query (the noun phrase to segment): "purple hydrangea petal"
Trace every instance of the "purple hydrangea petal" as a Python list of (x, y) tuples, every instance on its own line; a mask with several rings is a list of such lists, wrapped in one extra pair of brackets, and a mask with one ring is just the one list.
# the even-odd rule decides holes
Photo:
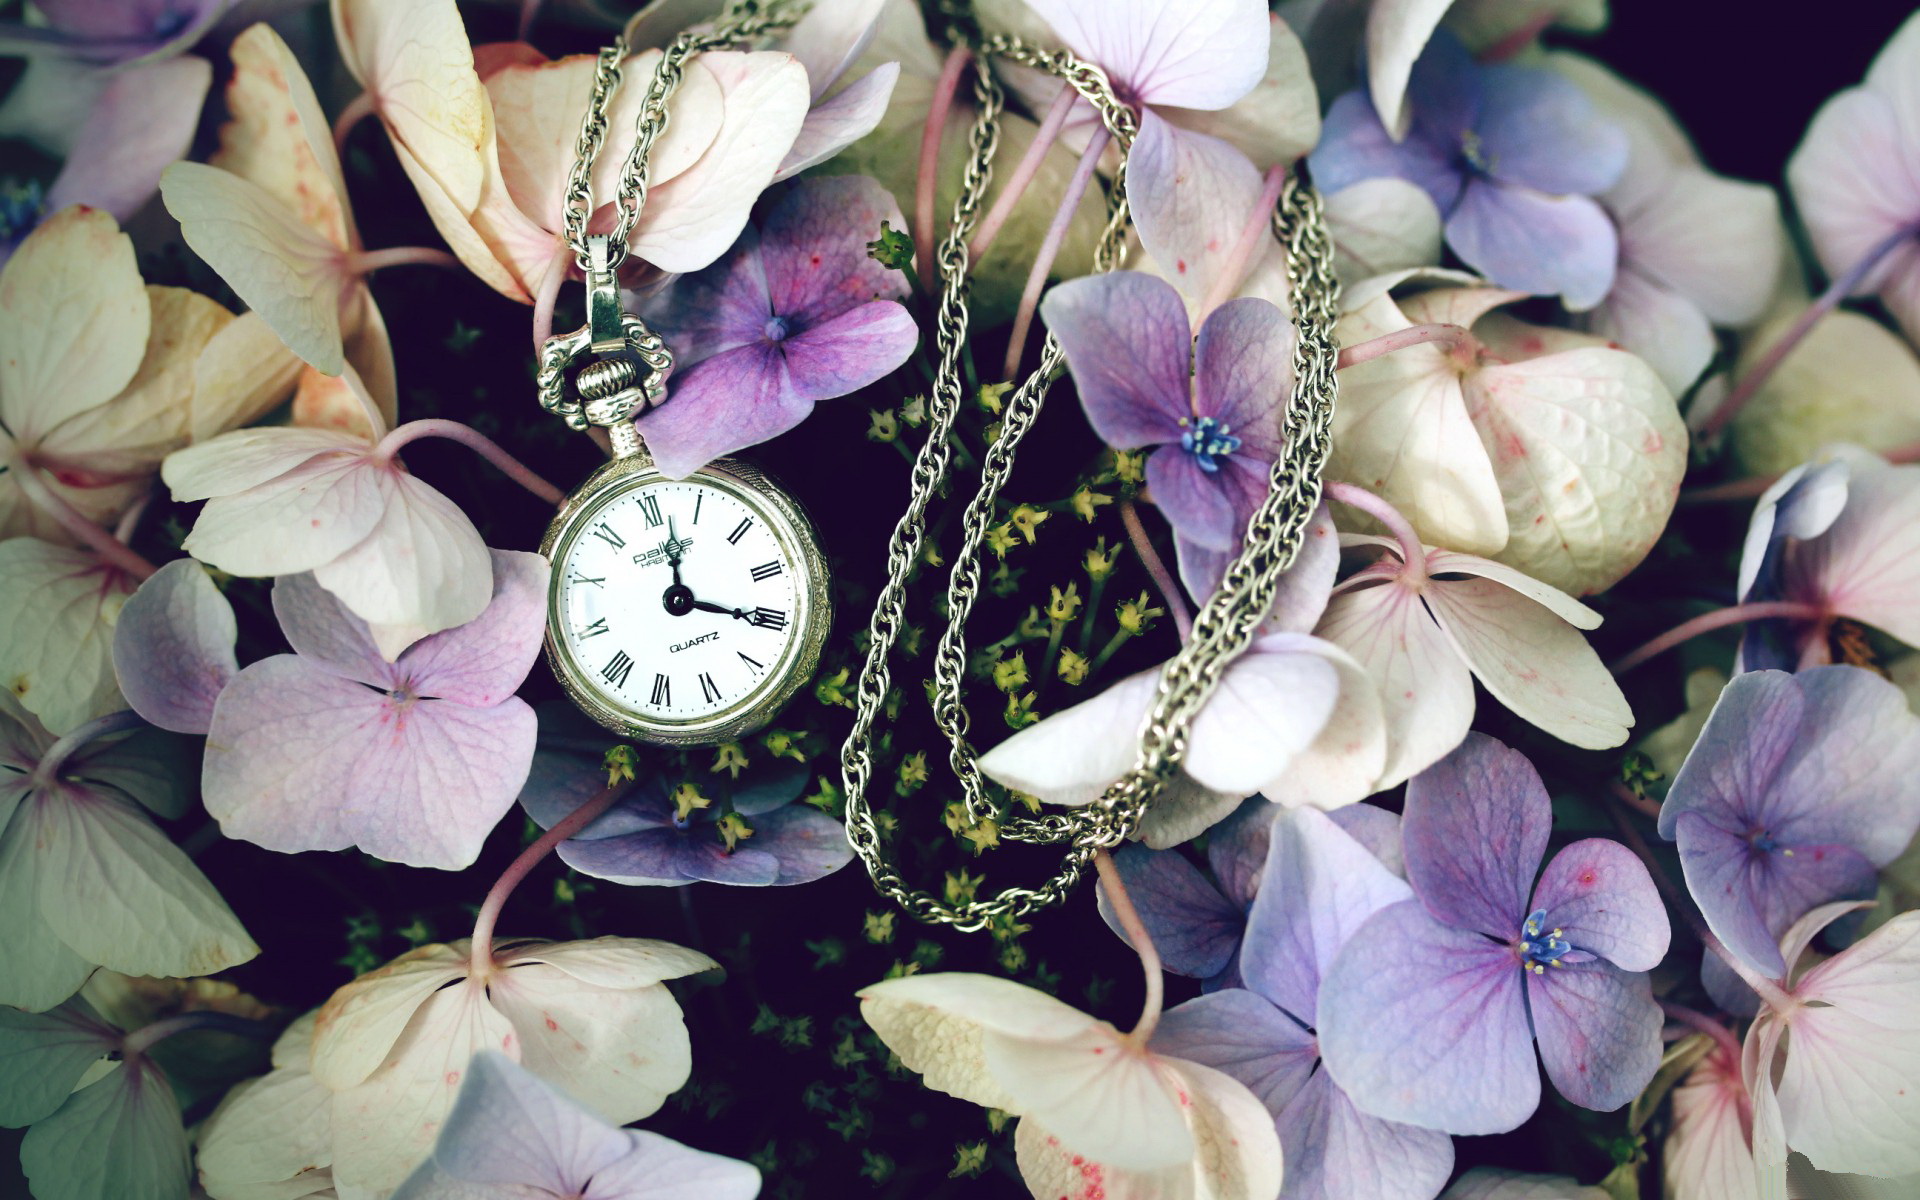
[(105, 209), (123, 224), (153, 198), (162, 170), (187, 155), (211, 80), (211, 65), (203, 58), (186, 56), (130, 66), (116, 73), (83, 122), (61, 170), (46, 194), (46, 210), (52, 213), (75, 203)]
[(1219, 0), (1206, 4), (1167, 5), (1158, 0), (1103, 0), (1099, 3), (1070, 0), (1030, 0), (1029, 7), (1076, 53), (1096, 63), (1136, 102), (1216, 111), (1234, 103), (1259, 84), (1267, 69), (1268, 42), (1266, 4), (1258, 0)]
[(1446, 1133), (1383, 1120), (1360, 1111), (1325, 1070), (1314, 1075), (1277, 1117), (1286, 1168), (1284, 1196), (1291, 1200), (1429, 1200), (1442, 1188), (1453, 1167), (1453, 1143)]
[(1790, 470), (1767, 489), (1756, 504), (1742, 548), (1736, 595), (1741, 602), (1780, 598), (1781, 557), (1789, 538), (1810, 539), (1827, 531), (1846, 506), (1852, 466), (1844, 457), (1821, 464), (1803, 464)]
[(1563, 1097), (1584, 1107), (1608, 1112), (1631, 1101), (1651, 1080), (1660, 1063), (1662, 1014), (1652, 995), (1649, 977), (1643, 972), (1624, 972), (1603, 961), (1552, 968), (1526, 976), (1527, 996), (1540, 1056), (1550, 1079)]
[(751, 774), (732, 793), (731, 804), (735, 811), (749, 817), (767, 813), (797, 800), (813, 776), (808, 763), (783, 761)]
[(1731, 830), (1766, 820), (1763, 806), (1790, 753), (1804, 718), (1805, 700), (1792, 675), (1777, 671), (1757, 671), (1740, 675), (1723, 690), (1697, 740), (1676, 775), (1660, 812), (1658, 830), (1663, 838), (1674, 840), (1679, 819), (1686, 813), (1700, 813)]
[(1271, 461), (1282, 447), (1281, 416), (1291, 386), (1294, 327), (1283, 312), (1271, 302), (1257, 297), (1244, 297), (1221, 304), (1203, 323), (1195, 343), (1194, 410), (1198, 416), (1210, 416), (1226, 425), (1228, 434), (1239, 439), (1244, 454)]
[[(518, 801), (529, 817), (543, 828), (550, 828), (608, 785), (605, 767), (584, 756), (542, 750), (536, 753)], [(664, 777), (656, 775), (644, 779), (628, 794), (583, 829), (570, 841), (590, 841), (670, 826), (673, 809)]]
[(1189, 365), (1190, 331), (1183, 302), (1172, 284), (1138, 272), (1115, 272), (1068, 281), (1051, 289), (1040, 303), (1041, 316), (1064, 352), (1085, 412), (1096, 433), (1109, 445), (1122, 450), (1179, 441), (1183, 421), (1192, 417)]
[(761, 1181), (758, 1169), (748, 1163), (693, 1149), (649, 1130), (625, 1130), (632, 1149), (627, 1155), (594, 1176), (586, 1194), (597, 1200), (752, 1200), (760, 1193)]
[(443, 1127), (433, 1154), (433, 1165), (454, 1178), (502, 1189), (524, 1187), (561, 1195), (575, 1192), (630, 1150), (625, 1132), (607, 1125), (502, 1054), (487, 1049), (471, 1058), (457, 1099)]
[(1408, 881), (1425, 907), (1436, 919), (1504, 941), (1517, 937), (1526, 914), (1529, 889), (1546, 847), (1551, 827), (1551, 803), (1536, 771), (1523, 755), (1484, 735), (1471, 732), (1455, 751), (1409, 781), (1401, 826)]
[(680, 377), (673, 382), (675, 393), (689, 369), (725, 351), (764, 342), (768, 322), (776, 315), (760, 252), (760, 232), (750, 224), (730, 249), (710, 267), (677, 278), (672, 285), (647, 299), (640, 308), (651, 325), (667, 340), (674, 353)]
[(1319, 1058), (1312, 1032), (1267, 1000), (1243, 988), (1229, 988), (1190, 1000), (1165, 1011), (1152, 1037), (1152, 1051), (1218, 1069), (1245, 1085), (1277, 1116), (1306, 1084)]
[(237, 627), (233, 611), (202, 566), (185, 557), (166, 564), (140, 587), (121, 609), (114, 631), (113, 660), (120, 687), (129, 705), (149, 723), (176, 733), (206, 734), (218, 694), (238, 670), (235, 650)]
[(1411, 898), (1411, 889), (1319, 810), (1305, 809), (1284, 812), (1273, 821), (1270, 849), (1257, 895), (1249, 912), (1240, 968), (1247, 987), (1305, 1021), (1313, 1019), (1322, 978), (1339, 950), (1367, 919), (1385, 907)]
[(675, 884), (703, 881), (749, 886), (771, 886), (780, 876), (780, 863), (774, 855), (743, 844), (732, 853), (727, 853), (711, 829), (702, 825), (688, 832), (668, 827), (591, 841), (569, 841), (561, 846), (561, 857), (572, 867), (592, 876), (628, 884)]
[[(1221, 973), (1235, 954), (1245, 925), (1245, 911), (1225, 898), (1182, 853), (1176, 850), (1154, 851), (1130, 844), (1113, 853), (1114, 863), (1167, 971), (1204, 980)], [(1095, 891), (1100, 912), (1114, 932), (1125, 940), (1104, 888)]]
[(1146, 477), (1153, 500), (1179, 535), (1212, 550), (1231, 550), (1243, 527), (1233, 501), (1241, 489), (1228, 490), (1234, 477), (1224, 468), (1210, 472), (1202, 468), (1200, 459), (1177, 444), (1160, 446), (1147, 460)]
[(663, 473), (681, 479), (714, 459), (773, 438), (799, 424), (812, 411), (812, 402), (797, 394), (788, 376), (785, 360), (776, 344), (759, 342), (722, 352), (675, 380), (670, 400), (648, 412), (635, 424)]
[(276, 577), (270, 598), (281, 631), (302, 661), (317, 669), (375, 687), (387, 688), (398, 678), (398, 667), (382, 658), (365, 621), (352, 613), (310, 573)]
[(774, 175), (776, 183), (827, 160), (874, 130), (886, 114), (901, 70), (898, 61), (881, 64), (828, 99), (816, 102), (808, 112), (797, 137)]
[(1324, 119), (1321, 141), (1308, 158), (1315, 183), (1326, 195), (1369, 179), (1391, 177), (1406, 180), (1425, 190), (1443, 214), (1451, 210), (1460, 197), (1462, 177), (1453, 154), (1418, 136), (1395, 142), (1380, 121), (1370, 97), (1362, 90), (1338, 96)]
[(1208, 863), (1228, 900), (1244, 912), (1256, 896), (1270, 846), (1272, 825), (1278, 814), (1276, 807), (1260, 797), (1253, 797), (1243, 802), (1239, 809), (1214, 829), (1207, 845)]
[[(1868, 860), (1884, 866), (1904, 851), (1920, 830), (1920, 790), (1913, 783), (1920, 770), (1920, 716), (1914, 715), (1902, 690), (1875, 672), (1851, 666), (1827, 666), (1804, 670), (1788, 678), (1805, 700), (1793, 745), (1758, 814), (1777, 841), (1795, 846), (1834, 842), (1857, 848)], [(1744, 687), (1744, 675), (1730, 686)]]
[(515, 693), (539, 655), (546, 628), (546, 595), (550, 569), (548, 561), (540, 554), (492, 549), (493, 594), (485, 610), (470, 622), (426, 637), (407, 648), (395, 665), (417, 693), (481, 707), (497, 704)]
[(918, 341), (918, 329), (905, 307), (891, 300), (876, 300), (851, 309), (778, 342), (793, 392), (808, 403), (844, 396), (886, 377), (909, 359)]
[(883, 222), (898, 230), (906, 224), (892, 195), (874, 179), (858, 175), (804, 179), (793, 185), (768, 214), (762, 226), (760, 247), (771, 314), (790, 322), (796, 330), (808, 329), (874, 300), (900, 300), (909, 293), (903, 272), (882, 264), (868, 253), (867, 244), (880, 237)]
[(1418, 137), (1458, 154), (1467, 133), (1478, 128), (1484, 122), (1489, 102), (1485, 85), (1486, 71), (1460, 39), (1449, 30), (1440, 29), (1428, 40), (1408, 79), (1408, 102), (1412, 116), (1410, 142)]
[(1539, 1078), (1526, 1019), (1521, 971), (1513, 948), (1435, 920), (1419, 902), (1406, 901), (1381, 910), (1359, 928), (1337, 955), (1319, 993), (1316, 1024), (1326, 1068), (1362, 1111), (1386, 1119), (1459, 1134), (1499, 1133), (1518, 1127), (1539, 1105)]
[(1617, 233), (1611, 219), (1596, 201), (1578, 195), (1553, 195), (1492, 179), (1474, 179), (1467, 184), (1444, 226), (1446, 240), (1464, 262), (1497, 285), (1540, 295), (1560, 295), (1569, 308), (1578, 311), (1598, 305), (1612, 287), (1617, 257)]
[[(778, 886), (798, 885), (824, 877), (847, 865), (853, 853), (844, 827), (828, 814), (804, 805), (791, 805), (750, 818), (753, 836), (741, 846), (769, 855), (776, 861), (778, 872), (772, 883)], [(736, 849), (733, 856), (738, 857), (742, 850)]]
[(1567, 845), (1549, 862), (1534, 891), (1531, 909), (1544, 911), (1546, 928), (1563, 930), (1559, 936), (1578, 950), (1600, 955), (1627, 971), (1650, 971), (1665, 957), (1671, 933), (1664, 905), (1644, 864), (1628, 848), (1607, 839), (1589, 838)]
[(1370, 803), (1363, 802), (1342, 807), (1328, 814), (1335, 824), (1366, 848), (1391, 872), (1403, 878), (1406, 872), (1399, 815)]
[(1551, 194), (1595, 195), (1617, 182), (1627, 163), (1629, 144), (1625, 130), (1602, 116), (1584, 90), (1570, 78), (1552, 69), (1496, 64), (1482, 69), (1483, 109), (1476, 128), (1487, 171), (1496, 178)]

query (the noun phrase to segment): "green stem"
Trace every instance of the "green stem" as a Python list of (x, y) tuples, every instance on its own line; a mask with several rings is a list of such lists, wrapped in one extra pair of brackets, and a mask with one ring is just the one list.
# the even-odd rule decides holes
[(1089, 674), (1090, 679), (1098, 673), (1106, 664), (1134, 635), (1123, 628), (1117, 631), (1090, 663)]

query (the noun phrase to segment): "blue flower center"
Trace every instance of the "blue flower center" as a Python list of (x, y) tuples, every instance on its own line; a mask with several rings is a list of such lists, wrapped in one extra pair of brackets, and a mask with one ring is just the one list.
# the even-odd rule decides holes
[(11, 243), (23, 237), (37, 225), (44, 211), (44, 194), (40, 185), (34, 181), (22, 182), (8, 179), (0, 181), (0, 243)]
[(1573, 950), (1570, 943), (1563, 938), (1563, 930), (1557, 927), (1549, 931), (1545, 928), (1546, 910), (1536, 910), (1525, 919), (1519, 944), (1522, 968), (1542, 975), (1547, 966), (1561, 966), (1563, 958)]
[(769, 341), (779, 343), (790, 335), (790, 325), (787, 318), (776, 315), (769, 317), (763, 328), (763, 336)]
[(1203, 472), (1216, 473), (1219, 469), (1219, 459), (1232, 454), (1241, 448), (1243, 440), (1230, 434), (1229, 426), (1211, 417), (1183, 418), (1180, 423), (1183, 429), (1180, 442), (1182, 449), (1192, 454)]
[(1786, 857), (1792, 857), (1794, 852), (1789, 848), (1782, 847), (1768, 829), (1756, 829), (1750, 833), (1749, 838), (1750, 843), (1756, 850), (1767, 853), (1778, 853)]

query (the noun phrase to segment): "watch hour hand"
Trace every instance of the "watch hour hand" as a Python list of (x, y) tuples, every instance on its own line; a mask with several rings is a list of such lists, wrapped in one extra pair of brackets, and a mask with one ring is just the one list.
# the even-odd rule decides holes
[(752, 615), (743, 610), (732, 608), (706, 601), (695, 599), (691, 603), (695, 609), (727, 615), (744, 620), (752, 620)]

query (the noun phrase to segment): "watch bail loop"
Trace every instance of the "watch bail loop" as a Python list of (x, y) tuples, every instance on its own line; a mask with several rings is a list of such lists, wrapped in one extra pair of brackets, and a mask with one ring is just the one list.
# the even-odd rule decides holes
[[(631, 423), (641, 413), (665, 399), (667, 379), (674, 366), (673, 356), (661, 337), (637, 315), (623, 311), (616, 270), (610, 263), (609, 236), (597, 233), (588, 237), (587, 288), (587, 324), (569, 333), (548, 337), (542, 348), (537, 379), (541, 407), (562, 417), (575, 431), (597, 426), (608, 429), (616, 457), (639, 452), (642, 445)], [(601, 357), (580, 368), (569, 388), (565, 372), (588, 353)]]

